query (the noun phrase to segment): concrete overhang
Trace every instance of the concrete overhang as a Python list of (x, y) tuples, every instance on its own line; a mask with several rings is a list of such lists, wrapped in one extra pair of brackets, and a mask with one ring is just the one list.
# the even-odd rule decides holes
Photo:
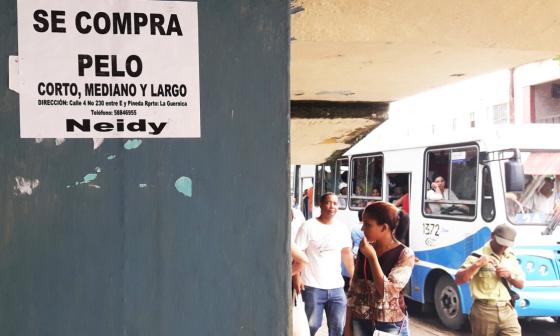
[[(308, 101), (389, 102), (423, 91), (500, 69), (505, 69), (553, 57), (560, 53), (560, 0), (497, 0), (493, 1), (477, 0), (390, 0), (293, 0), (292, 4), (291, 81), (291, 99)], [(312, 156), (296, 152), (308, 147), (309, 143), (296, 143), (312, 137), (303, 137), (300, 133), (324, 133), (309, 123), (302, 124), (296, 120), (292, 122), (292, 163), (303, 163), (296, 158)], [(332, 137), (341, 138), (341, 134), (333, 135), (326, 134), (326, 139), (313, 139), (320, 142)], [(337, 142), (332, 148), (334, 153), (341, 145)], [(353, 127), (360, 128), (361, 122)]]
[(387, 119), (387, 103), (341, 102), (292, 101), (291, 106), (291, 156), (292, 164), (318, 164), (339, 157), (351, 146), (360, 140), (372, 130)]

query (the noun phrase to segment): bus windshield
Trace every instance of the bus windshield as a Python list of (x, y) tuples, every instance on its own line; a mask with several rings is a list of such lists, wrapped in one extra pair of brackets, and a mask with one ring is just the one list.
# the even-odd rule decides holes
[(507, 192), (505, 195), (507, 216), (512, 223), (517, 224), (537, 224), (551, 226), (560, 223), (560, 152), (522, 151), (521, 153), (523, 166), (525, 177), (525, 184), (524, 191), (519, 193), (515, 192)]

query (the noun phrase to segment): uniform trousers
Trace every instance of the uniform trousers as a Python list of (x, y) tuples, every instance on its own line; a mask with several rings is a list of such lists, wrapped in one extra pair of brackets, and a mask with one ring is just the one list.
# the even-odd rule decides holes
[(509, 302), (499, 302), (488, 300), (475, 300), (472, 307), (469, 319), (473, 336), (496, 336), (494, 335), (508, 336), (512, 335), (521, 336), (521, 329), (516, 311)]

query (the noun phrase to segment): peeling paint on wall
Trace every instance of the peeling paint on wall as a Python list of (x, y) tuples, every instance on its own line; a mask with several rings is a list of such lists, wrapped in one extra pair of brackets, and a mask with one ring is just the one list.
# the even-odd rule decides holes
[(64, 138), (58, 138), (56, 139), (55, 140), (55, 145), (58, 146), (59, 146), (67, 140)]
[(142, 144), (142, 140), (138, 139), (134, 139), (132, 140), (127, 140), (125, 144), (124, 143), (124, 148), (127, 150), (132, 150), (138, 148)]
[(31, 195), (34, 189), (38, 187), (40, 183), (38, 179), (27, 179), (23, 177), (19, 176), (15, 176), (15, 184), (13, 189), (16, 196), (23, 195)]
[(116, 158), (116, 155), (112, 154), (107, 156), (107, 160), (112, 160)]
[(104, 138), (94, 138), (93, 141), (93, 150), (95, 150), (101, 146), (104, 141)]
[(138, 185), (140, 189), (144, 189), (147, 188), (147, 184), (142, 183)]
[(96, 173), (90, 173), (86, 175), (85, 175), (82, 182), (80, 183), (88, 183), (95, 180), (97, 178), (98, 174)]
[(187, 177), (183, 176), (178, 178), (175, 182), (175, 187), (179, 193), (181, 193), (188, 197), (192, 197), (192, 180)]

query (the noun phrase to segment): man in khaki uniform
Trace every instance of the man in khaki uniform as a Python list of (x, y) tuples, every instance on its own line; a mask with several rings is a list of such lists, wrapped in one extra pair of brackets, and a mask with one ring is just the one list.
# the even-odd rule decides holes
[(515, 228), (508, 224), (501, 224), (496, 227), (491, 236), (491, 240), (480, 249), (472, 253), (467, 258), (456, 274), (456, 283), (460, 285), (470, 281), (470, 288), (474, 301), (470, 315), (470, 322), (473, 335), (493, 336), (498, 335), (521, 335), (521, 329), (515, 309), (510, 302), (511, 297), (507, 287), (513, 286), (520, 289), (524, 286), (524, 274), (513, 253), (510, 249), (514, 244), (516, 233)]

